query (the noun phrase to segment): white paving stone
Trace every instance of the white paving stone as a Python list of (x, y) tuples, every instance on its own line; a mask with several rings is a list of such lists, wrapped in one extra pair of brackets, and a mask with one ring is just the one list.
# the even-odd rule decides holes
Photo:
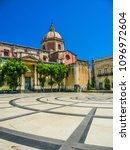
[(87, 137), (85, 141), (86, 144), (89, 144), (103, 146), (112, 147), (113, 136), (112, 123), (113, 125), (112, 121), (114, 120), (110, 119), (103, 119), (95, 118), (93, 121), (91, 126)]
[[(17, 108), (13, 107), (13, 108), (4, 109), (0, 109), (0, 119), (7, 118), (5, 117), (10, 117), (18, 115), (20, 115), (28, 113), (33, 112), (33, 111), (22, 109)], [(1, 124), (1, 123), (0, 122), (0, 124)]]
[(98, 108), (95, 114), (95, 115), (104, 116), (113, 116), (113, 110), (111, 109), (105, 109), (101, 108), (103, 109), (99, 108)]
[(83, 106), (84, 106), (88, 107), (86, 106), (91, 107), (110, 107), (111, 109), (112, 105), (113, 104), (94, 104), (88, 103), (90, 104), (84, 103), (79, 103), (74, 105)]
[(39, 113), (37, 114), (31, 115), (20, 118), (14, 119), (16, 120), (12, 120), (6, 121), (1, 123), (1, 126), (6, 128), (13, 129), (17, 130), (18, 131), (24, 132), (41, 136), (50, 137), (58, 139), (66, 140), (79, 124), (82, 121), (83, 117), (77, 117), (71, 116), (59, 115), (43, 113)]
[(70, 113), (83, 114), (88, 114), (91, 109), (92, 108), (84, 108), (76, 107), (66, 106), (66, 107), (54, 109), (50, 111), (62, 112), (66, 113)]

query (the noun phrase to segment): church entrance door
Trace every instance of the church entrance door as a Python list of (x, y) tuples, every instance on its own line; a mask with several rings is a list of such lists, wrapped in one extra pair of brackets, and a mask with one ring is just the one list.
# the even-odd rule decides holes
[(25, 77), (25, 90), (31, 90), (31, 77)]

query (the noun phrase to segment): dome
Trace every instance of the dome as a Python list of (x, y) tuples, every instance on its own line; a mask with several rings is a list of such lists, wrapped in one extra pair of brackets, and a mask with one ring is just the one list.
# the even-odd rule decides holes
[(55, 38), (62, 39), (61, 35), (57, 32), (53, 31), (49, 31), (45, 36), (44, 39)]
[(41, 42), (42, 49), (48, 50), (63, 51), (64, 49), (64, 40), (63, 40), (61, 35), (57, 32), (56, 33), (55, 28), (52, 22), (49, 30), (49, 31), (43, 38)]
[(61, 35), (57, 32), (56, 32), (53, 24), (51, 24), (50, 29), (50, 31), (44, 36), (43, 41), (45, 40), (52, 39), (57, 39), (62, 40), (62, 39)]

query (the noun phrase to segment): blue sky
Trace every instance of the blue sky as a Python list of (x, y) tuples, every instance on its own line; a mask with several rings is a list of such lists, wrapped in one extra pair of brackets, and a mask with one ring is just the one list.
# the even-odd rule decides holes
[(48, 32), (50, 25), (52, 19), (57, 32), (61, 34), (65, 42), (65, 48), (71, 51), (76, 54), (79, 59), (90, 60), (106, 56), (112, 55), (113, 51), (113, 17), (112, 19), (113, 13), (113, 4), (112, 0), (0, 0), (0, 41), (12, 43), (39, 48), (41, 47), (40, 43), (43, 37), (43, 36)]

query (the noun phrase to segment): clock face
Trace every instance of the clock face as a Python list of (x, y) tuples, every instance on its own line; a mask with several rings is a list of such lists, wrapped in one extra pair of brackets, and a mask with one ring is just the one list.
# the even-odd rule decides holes
[(70, 58), (70, 57), (67, 53), (66, 58), (68, 61)]

